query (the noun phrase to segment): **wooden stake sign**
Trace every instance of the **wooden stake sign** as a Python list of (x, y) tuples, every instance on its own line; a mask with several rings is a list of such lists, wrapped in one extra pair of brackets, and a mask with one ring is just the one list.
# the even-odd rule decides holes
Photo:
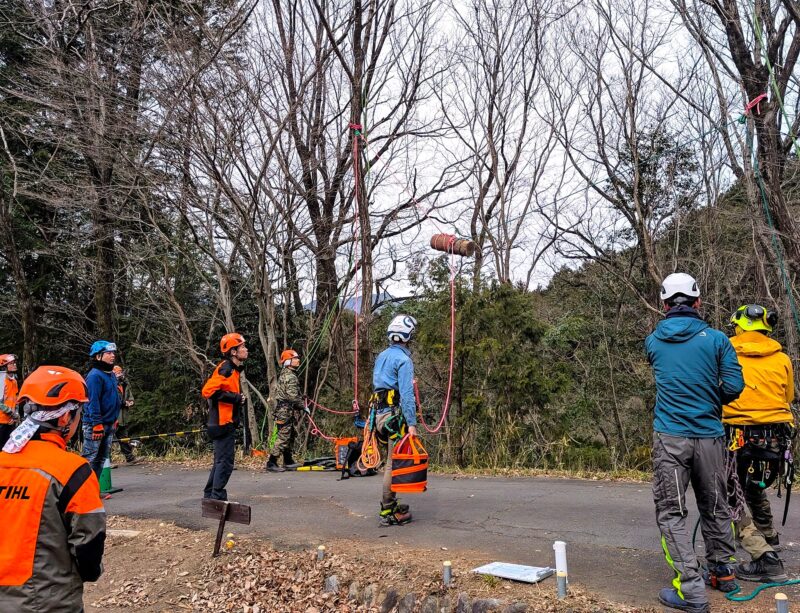
[(248, 525), (251, 523), (251, 507), (240, 503), (209, 499), (202, 499), (202, 517), (220, 520), (214, 546), (213, 557), (218, 557), (226, 521)]

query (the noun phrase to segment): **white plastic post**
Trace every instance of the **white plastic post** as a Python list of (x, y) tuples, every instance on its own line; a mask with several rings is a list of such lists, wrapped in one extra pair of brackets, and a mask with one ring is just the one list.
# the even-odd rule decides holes
[(317, 550), (317, 560), (321, 562), (324, 558), (325, 554), (325, 549), (326, 549), (324, 545), (320, 545)]
[(788, 597), (783, 593), (775, 593), (776, 613), (789, 613), (789, 604)]
[(449, 587), (452, 581), (452, 565), (450, 561), (443, 561), (443, 584), (445, 587)]
[(566, 551), (566, 543), (563, 541), (556, 541), (553, 546), (555, 553), (558, 596), (558, 600), (563, 599), (567, 596), (568, 574)]

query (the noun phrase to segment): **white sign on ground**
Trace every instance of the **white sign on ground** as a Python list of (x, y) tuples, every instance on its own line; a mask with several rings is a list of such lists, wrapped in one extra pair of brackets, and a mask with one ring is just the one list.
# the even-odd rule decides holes
[(472, 570), (476, 573), (495, 576), (500, 578), (529, 583), (536, 583), (550, 576), (554, 573), (554, 569), (547, 567), (540, 567), (498, 562), (493, 562)]

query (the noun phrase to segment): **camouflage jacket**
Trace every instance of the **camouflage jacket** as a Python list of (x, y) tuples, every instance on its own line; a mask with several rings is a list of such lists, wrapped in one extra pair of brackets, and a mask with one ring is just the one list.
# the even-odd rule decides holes
[(290, 368), (286, 367), (282, 369), (278, 379), (274, 395), (277, 405), (288, 405), (297, 410), (303, 410), (304, 406), (302, 395), (300, 391), (300, 386), (298, 378), (294, 370)]

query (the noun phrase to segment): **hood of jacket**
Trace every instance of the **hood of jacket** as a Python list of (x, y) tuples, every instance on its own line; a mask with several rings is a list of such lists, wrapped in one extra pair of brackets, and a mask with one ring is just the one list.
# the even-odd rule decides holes
[(757, 331), (746, 331), (741, 334), (731, 337), (730, 340), (737, 354), (740, 355), (756, 357), (769, 356), (782, 350), (781, 344), (777, 341)]
[(678, 343), (685, 342), (708, 328), (708, 324), (700, 318), (695, 311), (669, 316), (658, 323), (653, 333), (656, 338), (662, 341)]

